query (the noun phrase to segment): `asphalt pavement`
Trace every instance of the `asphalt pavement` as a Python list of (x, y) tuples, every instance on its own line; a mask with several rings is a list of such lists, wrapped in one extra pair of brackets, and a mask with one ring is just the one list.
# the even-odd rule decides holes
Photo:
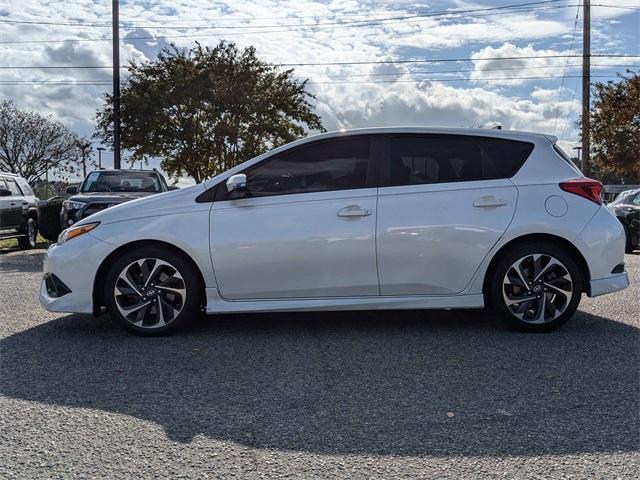
[(204, 318), (182, 333), (171, 337), (143, 338), (129, 335), (108, 318), (47, 313), (37, 302), (43, 250), (0, 252), (0, 478), (404, 478), (637, 478), (640, 467), (640, 254), (625, 256), (633, 285), (623, 292), (594, 299), (584, 297), (578, 314), (560, 330), (547, 334), (525, 334), (505, 330), (484, 311), (410, 311), (239, 315)]

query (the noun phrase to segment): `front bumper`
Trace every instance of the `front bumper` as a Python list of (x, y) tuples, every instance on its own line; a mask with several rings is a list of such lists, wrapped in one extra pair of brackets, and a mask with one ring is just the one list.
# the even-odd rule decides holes
[(62, 295), (47, 288), (46, 277), (42, 279), (39, 298), (41, 305), (50, 312), (81, 313), (93, 313), (93, 289), (96, 273), (103, 260), (115, 248), (110, 244), (98, 239), (87, 233), (71, 240), (61, 245), (55, 244), (51, 245), (44, 256), (43, 271), (44, 275), (53, 274), (70, 290)]
[(624, 289), (629, 286), (629, 281), (627, 271), (619, 274), (614, 274), (607, 277), (590, 281), (590, 297), (594, 297), (610, 293)]

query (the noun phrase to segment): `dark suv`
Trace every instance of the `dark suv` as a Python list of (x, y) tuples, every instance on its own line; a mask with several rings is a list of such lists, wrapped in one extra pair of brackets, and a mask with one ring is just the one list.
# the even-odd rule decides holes
[(72, 195), (63, 202), (61, 213), (61, 227), (64, 229), (85, 217), (115, 205), (146, 196), (167, 191), (176, 188), (168, 186), (163, 176), (157, 170), (97, 170), (89, 173), (79, 187), (75, 186), (67, 188), (67, 193)]
[(23, 249), (35, 248), (36, 244), (38, 218), (39, 214), (37, 204), (38, 200), (26, 180), (15, 174), (0, 172), (0, 239), (17, 239), (19, 247)]

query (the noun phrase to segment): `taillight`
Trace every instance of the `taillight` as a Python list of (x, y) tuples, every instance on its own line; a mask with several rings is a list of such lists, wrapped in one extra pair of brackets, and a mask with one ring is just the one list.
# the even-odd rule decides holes
[(577, 178), (563, 182), (562, 181), (559, 185), (562, 190), (581, 196), (599, 205), (602, 205), (602, 193), (603, 187), (601, 182), (590, 178)]

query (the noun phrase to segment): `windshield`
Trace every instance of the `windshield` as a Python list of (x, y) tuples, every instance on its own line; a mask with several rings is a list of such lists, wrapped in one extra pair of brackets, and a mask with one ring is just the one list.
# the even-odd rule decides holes
[(153, 172), (104, 171), (94, 171), (89, 174), (84, 181), (80, 191), (84, 193), (93, 192), (161, 192), (162, 188), (158, 176)]
[(634, 198), (639, 192), (637, 191), (625, 191), (627, 192), (622, 192), (612, 203), (611, 201), (611, 205), (623, 204), (627, 204), (636, 203), (634, 202)]

